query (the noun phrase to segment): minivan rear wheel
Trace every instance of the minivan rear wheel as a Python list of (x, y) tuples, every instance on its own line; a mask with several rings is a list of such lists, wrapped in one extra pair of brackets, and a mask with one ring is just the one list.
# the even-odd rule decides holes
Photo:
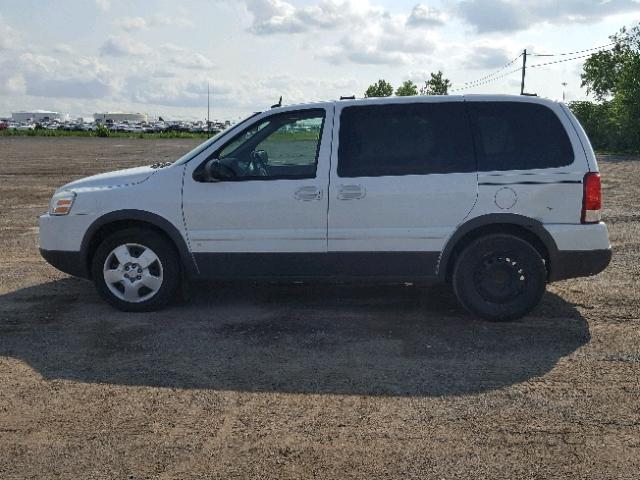
[(136, 228), (130, 228), (116, 232), (105, 239), (96, 250), (92, 263), (92, 276), (98, 292), (105, 300), (120, 310), (134, 312), (154, 311), (166, 306), (175, 296), (180, 280), (180, 267), (177, 254), (171, 243), (161, 235), (151, 230)]
[(461, 304), (472, 314), (488, 321), (510, 321), (523, 317), (533, 310), (540, 301), (546, 288), (546, 269), (542, 256), (532, 245), (518, 237), (506, 234), (493, 234), (476, 239), (459, 254), (454, 268), (452, 281), (455, 293)]

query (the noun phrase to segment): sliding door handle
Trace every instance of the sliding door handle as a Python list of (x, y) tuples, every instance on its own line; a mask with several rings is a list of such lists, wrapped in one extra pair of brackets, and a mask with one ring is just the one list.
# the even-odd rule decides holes
[(296, 200), (303, 201), (317, 201), (322, 199), (323, 195), (323, 191), (317, 187), (313, 186), (306, 186), (300, 188), (295, 192), (294, 196)]
[(356, 200), (365, 198), (366, 194), (366, 189), (361, 185), (340, 185), (338, 192), (338, 200)]

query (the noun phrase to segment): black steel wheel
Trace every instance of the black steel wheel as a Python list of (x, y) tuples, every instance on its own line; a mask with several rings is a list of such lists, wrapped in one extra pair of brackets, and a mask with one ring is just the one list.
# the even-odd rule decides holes
[(509, 234), (493, 234), (476, 239), (461, 252), (457, 259), (453, 273), (453, 284), (456, 295), (463, 306), (472, 314), (489, 321), (508, 321), (520, 318), (529, 313), (539, 302), (545, 290), (547, 273), (543, 258), (535, 248), (523, 239)]

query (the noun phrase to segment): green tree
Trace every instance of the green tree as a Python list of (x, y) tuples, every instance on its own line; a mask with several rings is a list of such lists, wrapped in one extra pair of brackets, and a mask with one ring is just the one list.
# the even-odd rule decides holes
[(630, 87), (640, 89), (638, 81), (640, 70), (640, 25), (628, 30), (624, 27), (619, 33), (609, 37), (615, 45), (611, 49), (597, 52), (586, 60), (582, 77), (582, 86), (587, 88), (588, 93), (593, 93), (597, 99), (604, 100), (613, 97), (620, 93), (625, 93)]
[(364, 96), (368, 98), (373, 97), (390, 97), (393, 93), (393, 89), (392, 85), (388, 82), (380, 78), (377, 83), (370, 85), (367, 89)]
[(452, 85), (452, 84), (448, 79), (444, 78), (442, 70), (435, 73), (431, 73), (431, 78), (425, 82), (425, 86), (421, 89), (420, 94), (425, 95), (448, 95), (449, 89)]
[(623, 149), (619, 144), (620, 139), (618, 133), (618, 128), (614, 122), (611, 102), (606, 102), (596, 103), (589, 101), (575, 101), (569, 103), (569, 107), (580, 122), (587, 133), (592, 144), (597, 150), (613, 151)]
[(416, 84), (410, 80), (406, 80), (396, 91), (396, 96), (413, 96), (418, 95), (418, 88)]
[[(584, 105), (573, 105), (572, 108), (580, 120), (586, 124), (585, 128), (597, 148), (640, 151), (640, 26), (628, 30), (624, 28), (610, 38), (615, 44), (610, 50), (596, 52), (586, 60), (582, 76), (582, 86), (587, 88), (587, 92), (594, 95), (600, 103), (586, 110)], [(589, 123), (589, 114), (593, 115), (594, 110), (598, 113), (599, 121), (593, 120)], [(605, 113), (607, 117), (599, 117)]]

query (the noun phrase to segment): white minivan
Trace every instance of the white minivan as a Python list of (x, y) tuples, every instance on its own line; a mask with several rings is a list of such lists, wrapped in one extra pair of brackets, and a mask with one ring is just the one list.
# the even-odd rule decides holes
[(583, 128), (564, 104), (531, 97), (499, 96), (420, 96), (340, 101), (281, 107), (254, 115), (209, 140), (174, 163), (158, 164), (94, 176), (67, 184), (54, 193), (48, 212), (40, 217), (40, 248), (45, 260), (64, 272), (94, 280), (99, 293), (114, 306), (125, 311), (146, 311), (161, 308), (173, 299), (182, 280), (239, 280), (420, 282), (432, 279), (451, 283), (461, 304), (474, 315), (489, 320), (512, 320), (528, 314), (541, 299), (547, 282), (597, 274), (606, 268), (612, 258), (607, 226), (601, 222), (601, 187), (596, 158)]

